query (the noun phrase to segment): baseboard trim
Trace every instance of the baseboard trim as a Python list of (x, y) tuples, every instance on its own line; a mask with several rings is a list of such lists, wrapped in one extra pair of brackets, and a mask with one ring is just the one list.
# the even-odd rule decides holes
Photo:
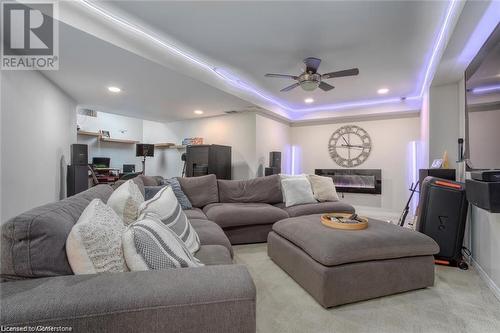
[(497, 299), (500, 300), (500, 289), (495, 283), (482, 268), (474, 259), (475, 258), (471, 258), (471, 261), (473, 266), (476, 270), (481, 278), (487, 285), (491, 290)]

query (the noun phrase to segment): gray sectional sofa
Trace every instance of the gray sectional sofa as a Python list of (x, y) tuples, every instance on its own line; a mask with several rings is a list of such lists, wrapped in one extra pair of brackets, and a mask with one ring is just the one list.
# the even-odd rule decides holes
[(280, 176), (276, 175), (246, 180), (217, 180), (214, 175), (192, 178), (178, 178), (184, 192), (188, 197), (193, 205), (193, 209), (185, 211), (189, 218), (213, 221), (223, 229), (232, 244), (238, 244), (266, 242), (268, 234), (272, 229), (272, 225), (278, 221), (290, 217), (331, 212), (342, 212), (353, 213), (354, 209), (352, 205), (341, 201), (307, 204), (285, 207), (281, 189)]
[(69, 232), (91, 200), (97, 197), (106, 202), (113, 190), (109, 185), (100, 185), (64, 200), (39, 207), (24, 213), (2, 224), (1, 257), (1, 326), (30, 327), (41, 326), (72, 327), (73, 332), (219, 332), (255, 332), (255, 311), (256, 289), (246, 267), (233, 264), (231, 244), (220, 227), (215, 223), (205, 220), (193, 220), (192, 224), (199, 236), (202, 245), (196, 256), (207, 266), (196, 268), (189, 268), (155, 271), (78, 275), (73, 275), (66, 256), (65, 243)]
[[(185, 211), (198, 234), (202, 245), (196, 256), (207, 265), (203, 267), (153, 271), (116, 273), (92, 275), (73, 275), (66, 256), (65, 243), (69, 232), (91, 200), (99, 198), (106, 203), (113, 190), (109, 185), (99, 185), (72, 197), (33, 209), (2, 224), (1, 242), (1, 325), (6, 326), (71, 326), (73, 331), (104, 332), (255, 332), (256, 318), (256, 289), (245, 266), (233, 264), (231, 244), (265, 242), (274, 222), (290, 217), (335, 211), (354, 212), (354, 208), (346, 203), (332, 202), (285, 207), (283, 203), (279, 175), (244, 181), (217, 180), (213, 175), (194, 178), (178, 178), (182, 188), (194, 207)], [(160, 187), (137, 178), (135, 180), (148, 199)]]

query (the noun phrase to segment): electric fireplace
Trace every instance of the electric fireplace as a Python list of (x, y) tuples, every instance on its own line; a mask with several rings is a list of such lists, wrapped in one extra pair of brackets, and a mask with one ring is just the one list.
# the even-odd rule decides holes
[(327, 176), (333, 179), (337, 192), (354, 193), (381, 194), (382, 186), (381, 169), (315, 169), (315, 175)]

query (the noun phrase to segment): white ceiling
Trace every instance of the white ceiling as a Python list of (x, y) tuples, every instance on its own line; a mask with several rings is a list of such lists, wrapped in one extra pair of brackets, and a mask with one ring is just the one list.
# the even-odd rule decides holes
[[(448, 6), (447, 1), (338, 1), (316, 2), (311, 1), (295, 2), (251, 2), (131, 1), (112, 1), (113, 6), (189, 47), (231, 69), (259, 87), (285, 101), (293, 108), (305, 107), (304, 97), (313, 97), (318, 105), (374, 98), (380, 98), (376, 91), (382, 87), (390, 88), (390, 97), (401, 97), (410, 95), (419, 89), (417, 85)], [(356, 67), (360, 69), (360, 76), (327, 80), (337, 88), (329, 92), (324, 92), (318, 89), (312, 93), (306, 92), (299, 88), (282, 94), (279, 90), (295, 81), (263, 77), (266, 72), (298, 75), (303, 70), (302, 60), (307, 57), (317, 57), (323, 60), (318, 72), (322, 73)]]
[[(425, 70), (449, 5), (448, 1), (338, 1), (320, 2), (306, 1), (246, 2), (178, 1), (99, 1), (99, 6), (119, 17), (186, 51), (213, 66), (232, 72), (264, 94), (265, 98), (250, 92), (235, 88), (220, 80), (213, 72), (198, 68), (139, 34), (130, 31), (103, 15), (98, 15), (76, 2), (61, 2), (61, 20), (79, 29), (61, 24), (60, 70), (45, 74), (82, 104), (99, 109), (152, 120), (172, 120), (194, 118), (192, 110), (201, 108), (210, 116), (234, 109), (241, 110), (259, 106), (293, 120), (326, 118), (375, 113), (368, 107), (348, 110), (334, 106), (345, 103), (418, 95)], [(294, 81), (263, 77), (266, 72), (298, 74), (302, 71), (302, 59), (311, 56), (322, 58), (320, 73), (355, 67), (360, 69), (360, 76), (327, 80), (337, 88), (329, 92), (318, 90), (308, 94), (299, 88), (285, 94), (278, 91)], [(415, 103), (401, 102), (378, 106), (377, 114), (415, 110)], [(321, 112), (289, 110), (310, 107), (302, 102), (307, 96), (315, 99), (314, 107), (325, 107)], [(124, 87), (124, 93), (113, 96), (104, 89), (108, 83)], [(390, 88), (390, 94), (380, 97), (376, 91), (382, 87)], [(284, 111), (273, 100), (284, 103), (291, 108)]]
[(433, 85), (441, 85), (458, 81), (462, 78), (467, 67), (500, 20), (500, 1), (467, 1), (463, 9), (452, 36), (448, 43), (437, 70), (433, 81)]
[[(204, 116), (220, 115), (224, 111), (252, 108), (252, 104), (197, 80), (181, 74), (81, 31), (64, 24), (60, 24), (60, 62), (58, 71), (49, 71), (43, 72), (47, 77), (61, 87), (80, 104), (98, 110), (152, 120), (171, 121), (199, 117), (192, 112), (197, 109), (205, 111)], [(114, 94), (107, 91), (107, 86), (118, 86), (124, 90), (119, 94)]]

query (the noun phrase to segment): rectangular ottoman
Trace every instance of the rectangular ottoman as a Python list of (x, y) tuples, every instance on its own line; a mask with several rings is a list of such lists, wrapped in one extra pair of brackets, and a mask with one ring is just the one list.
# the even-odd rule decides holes
[(434, 284), (434, 254), (439, 253), (439, 246), (429, 237), (424, 234), (371, 218), (367, 229), (361, 230), (343, 230), (328, 228), (321, 223), (319, 214), (290, 218), (276, 222), (268, 236), (268, 256), (284, 270), (325, 308), (431, 286)]

